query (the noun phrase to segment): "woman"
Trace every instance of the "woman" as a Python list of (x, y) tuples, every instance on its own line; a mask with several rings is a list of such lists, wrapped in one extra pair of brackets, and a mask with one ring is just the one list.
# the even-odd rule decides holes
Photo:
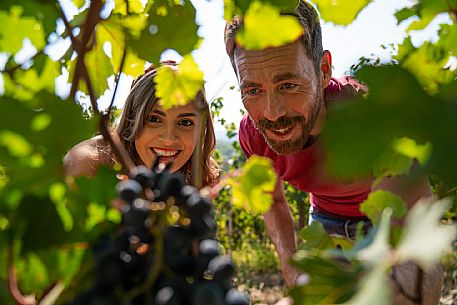
[[(201, 148), (203, 157), (203, 186), (212, 186), (217, 182), (218, 176), (217, 164), (211, 156), (215, 146), (215, 136), (211, 117), (203, 88), (197, 93), (196, 98), (187, 105), (172, 108), (165, 111), (158, 103), (158, 99), (155, 95), (155, 88), (154, 77), (157, 72), (156, 68), (150, 67), (132, 83), (131, 90), (127, 98), (118, 124), (114, 131), (118, 135), (133, 161), (137, 165), (145, 165), (150, 167), (155, 159), (160, 156), (162, 162), (168, 162), (173, 161), (170, 172), (181, 171), (185, 175), (187, 183), (191, 183), (191, 168), (192, 156), (196, 149), (198, 134), (199, 118), (196, 105), (206, 105), (206, 119), (204, 140)], [(64, 171), (67, 176), (94, 176), (100, 165), (114, 165), (116, 161), (109, 147), (100, 134), (90, 139), (82, 142), (73, 147), (64, 158)], [(177, 69), (173, 62), (167, 62), (163, 64)]]

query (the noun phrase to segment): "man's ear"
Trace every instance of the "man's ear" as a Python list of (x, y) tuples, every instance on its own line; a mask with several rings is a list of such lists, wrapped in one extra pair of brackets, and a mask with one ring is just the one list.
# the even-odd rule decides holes
[(323, 88), (326, 88), (328, 85), (332, 75), (332, 60), (331, 53), (327, 50), (325, 50), (323, 56), (321, 60), (320, 69), (321, 69), (322, 85)]

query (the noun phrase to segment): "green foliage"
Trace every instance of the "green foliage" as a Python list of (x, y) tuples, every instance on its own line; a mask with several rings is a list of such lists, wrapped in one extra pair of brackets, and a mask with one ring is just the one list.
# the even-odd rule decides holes
[(326, 233), (322, 224), (316, 221), (313, 221), (310, 226), (306, 227), (300, 231), (299, 236), (304, 243), (300, 248), (300, 250), (313, 251), (319, 251), (326, 250), (330, 248), (337, 248), (337, 246), (343, 249), (348, 249), (352, 247), (353, 243), (349, 240), (343, 237), (337, 236), (330, 236)]
[(244, 17), (244, 25), (242, 29), (236, 33), (236, 42), (246, 49), (253, 50), (258, 50), (269, 47), (277, 47), (294, 41), (303, 34), (303, 29), (295, 17), (291, 16), (286, 16), (280, 15), (280, 11), (275, 7), (255, 1), (250, 6)]
[(274, 189), (276, 181), (276, 175), (272, 168), (270, 159), (264, 157), (252, 156), (240, 170), (238, 175), (229, 179), (228, 184), (232, 186), (232, 201), (234, 206), (242, 207), (248, 211), (251, 211), (255, 213), (263, 213), (267, 211), (273, 202), (272, 193)]
[(148, 13), (149, 15), (139, 35), (135, 35), (129, 34), (129, 44), (136, 53), (141, 58), (158, 64), (161, 53), (167, 49), (173, 49), (182, 54), (188, 54), (195, 48), (198, 42), (197, 29), (195, 22), (195, 9), (189, 1), (176, 2), (174, 1), (159, 1), (153, 3)]
[(157, 84), (156, 95), (160, 99), (159, 102), (164, 110), (171, 108), (174, 106), (180, 106), (185, 105), (195, 98), (198, 92), (203, 86), (204, 81), (203, 78), (203, 74), (198, 67), (198, 66), (190, 55), (186, 55), (182, 61), (178, 66), (179, 71), (169, 66), (163, 66), (159, 68), (157, 74), (154, 78), (155, 83)]
[(360, 12), (364, 8), (372, 1), (370, 0), (314, 0), (313, 2), (315, 3), (320, 13), (321, 18), (327, 21), (332, 22), (337, 25), (342, 25), (346, 26), (352, 23), (356, 18)]
[(394, 217), (399, 218), (403, 217), (406, 213), (406, 209), (404, 201), (398, 196), (390, 192), (379, 190), (369, 194), (368, 198), (362, 203), (360, 207), (360, 211), (366, 215), (374, 224), (378, 224), (381, 217), (382, 213), (386, 208), (390, 208)]
[[(451, 103), (439, 97), (434, 97), (426, 93), (411, 74), (397, 66), (384, 66), (382, 67), (365, 67), (357, 73), (358, 78), (366, 82), (370, 87), (370, 92), (365, 100), (351, 103), (342, 103), (336, 107), (326, 127), (324, 134), (329, 153), (329, 165), (337, 174), (346, 176), (355, 177), (370, 175), (385, 155), (386, 147), (394, 147), (397, 153), (401, 153), (406, 157), (410, 158), (411, 154), (403, 154), (402, 148), (398, 148), (399, 139), (406, 137), (413, 139), (420, 143), (430, 143), (432, 150), (431, 156), (426, 165), (428, 171), (438, 175), (443, 178), (448, 185), (457, 184), (456, 172), (447, 165), (453, 163), (454, 156), (451, 152), (457, 147), (457, 143), (454, 135), (457, 128), (456, 122), (457, 108), (455, 103)], [(381, 175), (386, 171), (380, 170)], [(400, 169), (405, 168), (400, 164)], [(347, 147), (353, 148), (348, 151)]]
[(398, 258), (402, 260), (412, 260), (416, 261), (425, 269), (438, 260), (443, 252), (450, 244), (457, 234), (457, 227), (448, 225), (447, 226), (439, 224), (441, 217), (449, 204), (449, 200), (444, 200), (433, 202), (424, 200), (417, 203), (408, 215), (406, 219), (406, 223), (403, 236), (399, 243), (397, 253)]

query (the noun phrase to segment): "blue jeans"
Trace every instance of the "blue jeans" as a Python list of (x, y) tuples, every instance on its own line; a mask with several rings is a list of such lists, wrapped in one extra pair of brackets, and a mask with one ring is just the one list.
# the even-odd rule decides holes
[(363, 219), (357, 220), (337, 218), (317, 211), (311, 211), (311, 221), (317, 221), (322, 224), (326, 232), (331, 235), (334, 234), (344, 236), (350, 239), (355, 240), (357, 233), (358, 224), (361, 222), (363, 236), (364, 234), (365, 236), (372, 227), (371, 221), (367, 219)]

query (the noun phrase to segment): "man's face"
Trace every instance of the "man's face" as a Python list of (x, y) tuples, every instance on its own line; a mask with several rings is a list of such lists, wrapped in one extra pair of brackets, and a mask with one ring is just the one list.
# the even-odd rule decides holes
[(316, 74), (312, 60), (307, 56), (303, 45), (299, 40), (284, 46), (257, 51), (250, 51), (239, 48), (235, 48), (235, 64), (240, 84), (241, 94), (245, 108), (269, 146), (278, 154), (292, 154), (302, 150), (308, 140), (310, 135), (319, 133), (321, 128), (322, 114), (325, 110), (323, 103), (323, 82)]

